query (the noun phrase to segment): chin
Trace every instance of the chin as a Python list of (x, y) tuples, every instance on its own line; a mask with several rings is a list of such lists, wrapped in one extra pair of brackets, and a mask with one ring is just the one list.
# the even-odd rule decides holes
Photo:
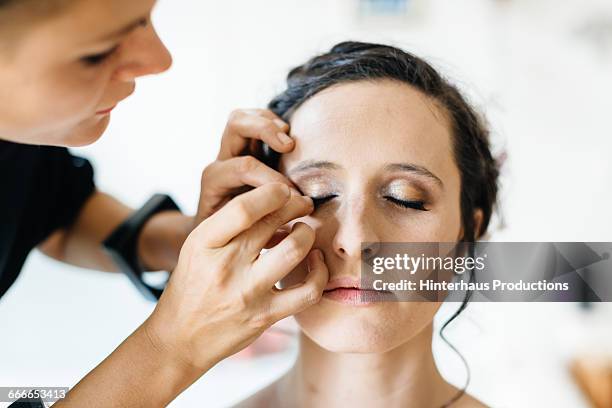
[(62, 141), (61, 145), (68, 147), (78, 147), (90, 145), (99, 140), (106, 130), (110, 122), (110, 115), (106, 115), (102, 117), (94, 117), (82, 122), (68, 133), (66, 137)]
[(295, 318), (301, 329), (308, 338), (321, 347), (331, 352), (340, 353), (383, 353), (398, 347), (410, 340), (430, 326), (441, 304), (432, 302), (380, 302), (365, 306), (353, 306), (341, 304), (327, 299), (323, 299), (317, 304), (296, 315)]

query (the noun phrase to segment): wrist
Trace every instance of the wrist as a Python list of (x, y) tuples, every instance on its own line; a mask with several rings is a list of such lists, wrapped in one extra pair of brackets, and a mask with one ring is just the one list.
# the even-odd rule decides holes
[(167, 393), (177, 395), (198, 379), (206, 371), (197, 369), (183, 358), (160, 337), (158, 332), (152, 326), (148, 318), (137, 330), (134, 334), (139, 337), (139, 341), (145, 351), (146, 356), (156, 363), (157, 368), (157, 377), (168, 385)]
[(181, 248), (187, 237), (193, 229), (194, 223), (194, 217), (187, 216), (177, 211), (165, 211), (157, 214), (152, 217), (145, 223), (138, 239), (138, 250), (139, 258), (143, 266), (148, 270), (152, 271), (159, 270), (172, 271), (176, 266)]
[(200, 353), (196, 349), (190, 340), (190, 334), (182, 330), (175, 317), (173, 312), (167, 313), (166, 309), (161, 308), (159, 303), (155, 310), (142, 325), (142, 333), (146, 338), (150, 345), (151, 349), (155, 351), (178, 370), (194, 381), (213, 367), (221, 360), (209, 349)]

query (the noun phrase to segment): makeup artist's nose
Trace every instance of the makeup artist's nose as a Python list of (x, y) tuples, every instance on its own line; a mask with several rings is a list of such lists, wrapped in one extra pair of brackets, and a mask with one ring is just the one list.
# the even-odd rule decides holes
[(123, 81), (132, 81), (137, 78), (142, 76), (156, 74), (166, 71), (172, 66), (172, 58), (168, 50), (158, 36), (150, 22), (149, 25), (132, 34), (131, 38), (127, 40), (122, 49), (123, 61), (114, 74), (114, 78)]
[(354, 202), (339, 211), (338, 218), (338, 229), (334, 237), (333, 244), (333, 248), (337, 255), (345, 259), (368, 259), (374, 256), (380, 250), (380, 242), (379, 235), (376, 230), (373, 215), (368, 209), (367, 203), (363, 202)]

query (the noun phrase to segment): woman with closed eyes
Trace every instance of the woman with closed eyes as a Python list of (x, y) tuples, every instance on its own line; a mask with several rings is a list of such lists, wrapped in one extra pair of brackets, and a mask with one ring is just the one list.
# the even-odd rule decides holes
[[(496, 198), (498, 170), (490, 151), (487, 131), (481, 120), (457, 90), (424, 61), (397, 48), (374, 44), (347, 42), (289, 72), (286, 90), (270, 103), (270, 109), (289, 122), (296, 145), (294, 150), (281, 156), (268, 155), (269, 164), (278, 169), (315, 202), (315, 212), (289, 224), (288, 229), (304, 222), (315, 231), (315, 244), (324, 254), (330, 277), (320, 302), (295, 315), (299, 328), (299, 353), (294, 366), (283, 377), (238, 405), (244, 407), (397, 407), (405, 408), (483, 407), (481, 402), (445, 381), (438, 371), (432, 353), (433, 319), (440, 306), (437, 302), (370, 302), (359, 292), (362, 242), (473, 242), (486, 232)], [(288, 287), (302, 280), (306, 273), (305, 265), (300, 265), (281, 281), (281, 287)]]

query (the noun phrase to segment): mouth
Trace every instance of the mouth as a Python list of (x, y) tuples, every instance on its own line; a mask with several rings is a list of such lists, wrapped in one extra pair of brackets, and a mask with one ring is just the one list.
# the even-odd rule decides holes
[(132, 95), (134, 93), (135, 89), (135, 84), (132, 84), (131, 88), (127, 94), (121, 98), (117, 100), (114, 105), (106, 109), (102, 110), (96, 112), (96, 115), (100, 115), (102, 116), (110, 114), (112, 110), (114, 110), (118, 103), (126, 99)]
[(363, 289), (360, 281), (353, 278), (339, 278), (330, 281), (323, 293), (323, 298), (343, 304), (355, 306), (362, 306), (371, 305), (378, 302), (391, 301), (396, 298), (391, 291), (381, 291), (370, 289)]
[(106, 115), (110, 114), (110, 112), (117, 106), (116, 104), (111, 107), (107, 109), (106, 109), (96, 112), (96, 115)]

